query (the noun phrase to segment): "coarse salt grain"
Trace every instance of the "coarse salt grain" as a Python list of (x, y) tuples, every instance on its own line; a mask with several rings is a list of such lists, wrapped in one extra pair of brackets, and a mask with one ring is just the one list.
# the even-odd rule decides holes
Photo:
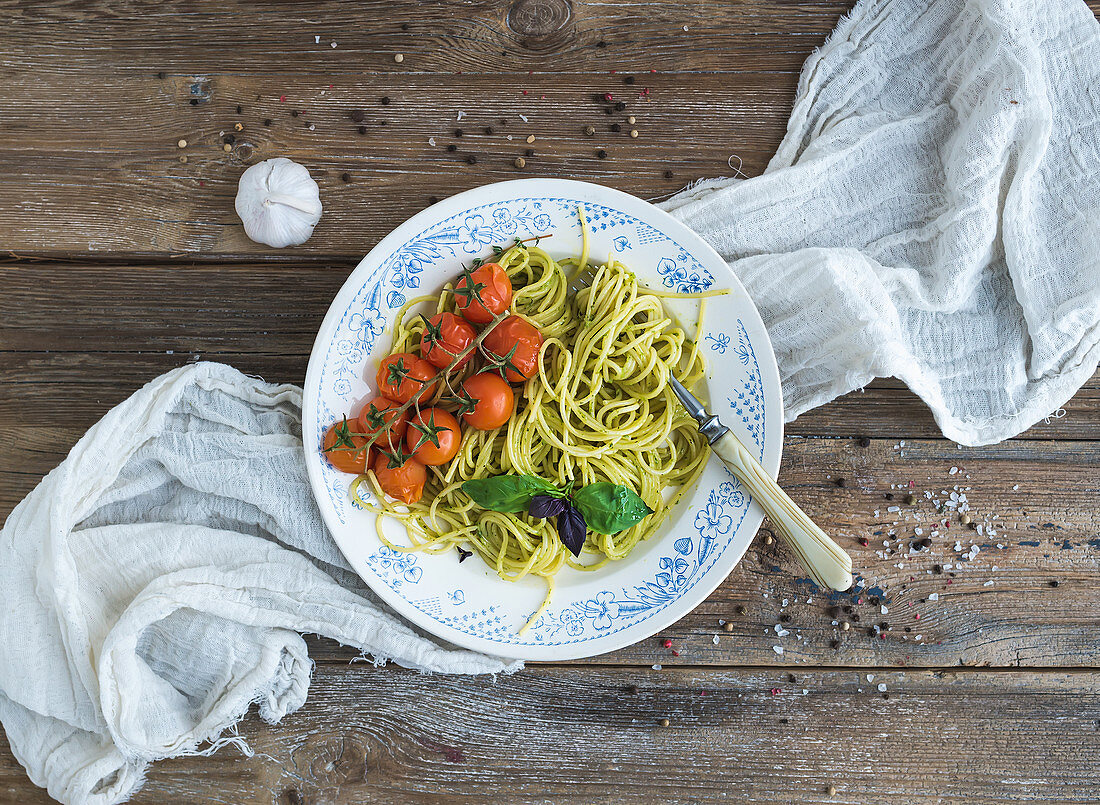
[(866, 677), (866, 681), (869, 683), (874, 681), (875, 675), (873, 674), (867, 674)]
[(994, 581), (993, 580), (989, 580), (983, 584), (983, 587), (990, 587), (994, 585)]
[(928, 597), (929, 602), (930, 601), (935, 601), (939, 600), (939, 594), (937, 593), (931, 593)]
[(719, 644), (720, 639), (719, 635), (715, 634), (712, 638), (712, 643), (716, 645)]
[(660, 664), (655, 664), (651, 666), (652, 670), (658, 671), (662, 670), (663, 666)]
[(772, 650), (778, 655), (783, 655), (784, 651), (783, 647), (778, 645), (773, 645)]
[(877, 687), (878, 691), (881, 692), (886, 692), (887, 690), (887, 685), (884, 683), (880, 683)]

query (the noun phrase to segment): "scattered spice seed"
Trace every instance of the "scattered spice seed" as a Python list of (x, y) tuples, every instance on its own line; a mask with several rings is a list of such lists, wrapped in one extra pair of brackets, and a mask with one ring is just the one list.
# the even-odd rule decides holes
[(672, 647), (672, 643), (671, 639), (666, 638), (662, 643), (663, 647), (667, 649)]
[(621, 125), (617, 123), (614, 123), (609, 126), (609, 130), (613, 132), (617, 132), (621, 131)]
[(584, 132), (587, 136), (593, 136), (595, 133), (595, 128), (590, 125), (585, 127)]
[(639, 689), (637, 685), (630, 685), (627, 689), (627, 693), (631, 695), (638, 695)]
[(670, 726), (670, 721), (668, 718), (664, 718), (659, 722), (660, 726), (666, 728)]
[(526, 157), (530, 158), (535, 156), (535, 152), (534, 149), (530, 148), (526, 149), (524, 153)]
[(358, 133), (361, 135), (365, 135), (367, 132), (367, 127), (365, 126), (359, 126), (358, 129)]
[(737, 615), (745, 615), (747, 611), (745, 605), (736, 605), (735, 611)]
[(389, 105), (391, 99), (387, 96), (382, 96), (379, 102), (383, 105)]
[(842, 631), (848, 631), (850, 628), (850, 624), (846, 621), (841, 623), (841, 627)]
[(358, 123), (362, 122), (365, 118), (365, 114), (363, 110), (359, 109), (351, 110), (350, 117), (352, 121)]
[(826, 794), (831, 797), (836, 795), (837, 791), (834, 785), (829, 785), (826, 789)]
[(238, 114), (242, 114), (243, 112), (243, 108), (241, 105), (237, 105), (236, 108), (236, 113)]
[(350, 183), (352, 178), (349, 172), (344, 172), (341, 176), (341, 180), (346, 183)]
[(159, 71), (155, 76), (159, 79), (163, 79), (166, 77), (166, 73), (164, 71)]
[(187, 163), (188, 159), (187, 155), (180, 155), (178, 160), (182, 163)]
[(834, 649), (838, 649), (840, 645), (840, 641), (835, 639), (834, 639), (830, 641), (830, 647)]
[(838, 477), (835, 481), (836, 486), (840, 488), (847, 488), (847, 482), (844, 477)]
[(239, 132), (239, 131), (243, 131), (244, 127), (245, 126), (241, 123), (239, 122), (234, 125), (234, 129)]
[(400, 53), (396, 53), (393, 58), (396, 63), (402, 63), (404, 60), (404, 56)]
[(909, 505), (916, 503), (916, 496), (912, 494), (909, 494), (905, 497), (904, 502)]
[(964, 525), (968, 525), (973, 521), (970, 515), (965, 513), (959, 517), (959, 522)]
[(668, 169), (664, 171), (664, 178), (669, 179), (673, 178), (674, 174), (672, 170)]
[(183, 148), (187, 146), (187, 142), (185, 139), (182, 139), (178, 140), (177, 145), (179, 148)]
[(477, 157), (471, 154), (466, 157), (466, 162), (471, 165), (476, 164), (477, 162)]
[(1052, 580), (1048, 582), (1048, 583), (1050, 587), (1054, 588), (1059, 586), (1059, 581), (1055, 580)]
[(455, 152), (457, 149), (457, 145), (453, 144), (449, 144), (445, 149), (449, 152)]
[(607, 42), (601, 40), (596, 43), (596, 47), (599, 48), (603, 48), (607, 47)]
[(886, 493), (884, 497), (885, 497), (886, 500), (891, 500), (891, 502), (894, 498), (894, 497), (893, 493)]
[(235, 136), (231, 134), (226, 134), (223, 138), (223, 143), (231, 145), (235, 142)]
[(193, 98), (188, 102), (193, 106), (197, 106), (199, 102), (197, 99)]
[(232, 149), (232, 145), (226, 142), (223, 146), (223, 150), (229, 153)]
[(764, 543), (768, 546), (772, 545), (774, 541), (773, 537), (770, 534), (765, 536)]
[(463, 130), (459, 128), (456, 128), (453, 133), (456, 138), (462, 137), (463, 135)]
[(527, 136), (526, 141), (529, 145), (535, 141), (535, 135), (531, 134)]
[(493, 135), (494, 133), (494, 129), (490, 126), (486, 126), (484, 129), (484, 133), (487, 135)]
[(514, 166), (518, 169), (523, 169), (526, 163), (524, 157), (517, 157), (514, 161)]
[(864, 436), (858, 439), (858, 445), (862, 448), (868, 448), (871, 444), (871, 438)]
[[(625, 102), (619, 100), (614, 107), (616, 111), (621, 111), (625, 110), (626, 106)], [(607, 99), (610, 100), (610, 98)]]
[(727, 622), (723, 625), (723, 629), (727, 632), (732, 632), (734, 628), (733, 624), (731, 622)]
[(627, 121), (628, 123), (632, 125), (636, 123), (636, 117), (632, 115), (633, 116), (628, 116)]
[(273, 121), (272, 119), (268, 118), (263, 121), (263, 125), (266, 127), (270, 127), (272, 125)]
[(607, 157), (607, 153), (604, 149), (600, 149), (596, 152), (596, 156), (600, 159), (604, 159)]
[(633, 85), (636, 79), (632, 76), (627, 76), (625, 77), (624, 78), (624, 83), (628, 85)]
[(603, 100), (607, 102), (612, 102), (613, 98), (612, 94), (610, 92), (603, 94)]
[(640, 135), (639, 134), (638, 130), (634, 129), (631, 129), (629, 133), (630, 137), (632, 138), (636, 138)]

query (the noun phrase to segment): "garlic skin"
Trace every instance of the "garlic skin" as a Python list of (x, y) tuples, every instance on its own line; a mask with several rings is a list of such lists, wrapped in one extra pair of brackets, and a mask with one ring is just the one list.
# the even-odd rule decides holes
[(318, 186), (305, 167), (286, 158), (273, 158), (250, 166), (240, 177), (234, 208), (243, 223), (246, 235), (254, 241), (278, 248), (302, 244), (308, 240), (321, 216), (322, 209)]

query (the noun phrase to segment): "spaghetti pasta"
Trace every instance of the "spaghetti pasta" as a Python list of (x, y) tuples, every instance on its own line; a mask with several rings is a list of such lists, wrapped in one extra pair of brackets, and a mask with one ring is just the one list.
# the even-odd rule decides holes
[[(382, 530), (383, 517), (378, 518), (378, 537), (393, 550), (441, 553), (463, 546), (478, 554), (502, 578), (513, 582), (534, 574), (548, 581), (547, 604), (554, 574), (566, 565), (588, 571), (624, 557), (657, 529), (671, 508), (702, 472), (710, 451), (695, 423), (679, 405), (667, 382), (671, 374), (690, 388), (702, 378), (705, 369), (698, 347), (667, 314), (659, 297), (641, 287), (632, 271), (613, 259), (597, 268), (590, 286), (568, 299), (568, 276), (586, 268), (587, 241), (581, 258), (556, 261), (545, 250), (518, 242), (494, 259), (510, 277), (514, 290), (510, 311), (534, 324), (544, 336), (538, 370), (517, 393), (517, 405), (508, 423), (493, 431), (465, 429), (458, 454), (447, 466), (430, 467), (422, 499), (409, 505), (388, 501), (372, 471), (356, 478), (350, 492), (358, 505), (402, 522), (408, 534), (408, 545), (395, 544)], [(503, 474), (534, 475), (563, 487), (606, 481), (633, 489), (654, 512), (636, 525), (614, 534), (588, 533), (579, 560), (566, 549), (549, 520), (479, 508), (461, 488), (463, 481)], [(424, 318), (411, 316), (412, 310), (430, 304), (434, 313), (456, 310), (453, 288), (449, 284), (440, 295), (413, 299), (399, 312), (394, 325), (394, 352), (415, 352), (424, 329)], [(475, 370), (468, 368), (453, 373), (448, 382), (455, 385)]]

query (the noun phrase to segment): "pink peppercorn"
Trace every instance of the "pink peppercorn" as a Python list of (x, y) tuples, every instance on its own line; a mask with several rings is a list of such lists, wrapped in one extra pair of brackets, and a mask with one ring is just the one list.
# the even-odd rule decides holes
[(782, 692), (781, 689), (777, 688), (772, 688), (769, 693), (773, 696), (778, 696)]
[(608, 92), (609, 93), (605, 93), (604, 98), (605, 101), (610, 102), (614, 99), (613, 98), (612, 94)]
[(669, 639), (665, 639), (663, 643), (664, 648), (671, 648), (673, 642)]

